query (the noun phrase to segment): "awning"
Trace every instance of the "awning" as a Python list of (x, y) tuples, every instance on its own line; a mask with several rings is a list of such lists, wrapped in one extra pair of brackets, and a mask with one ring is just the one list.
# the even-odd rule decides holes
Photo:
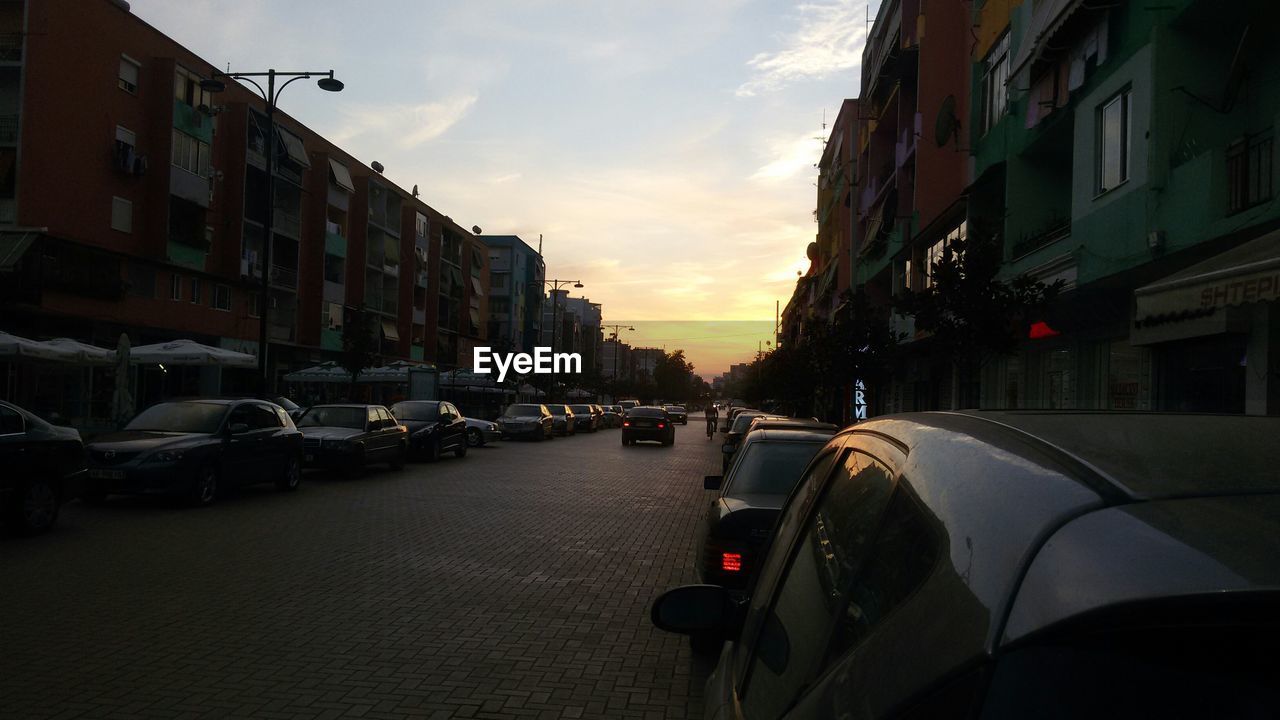
[(474, 308), (469, 309), (470, 318), (472, 325), (478, 329), (478, 328), (482, 327), (480, 319), (479, 310)]
[(258, 359), (253, 355), (201, 344), (188, 339), (180, 339), (172, 342), (133, 347), (130, 352), (130, 362), (135, 364), (206, 365), (218, 366), (255, 367)]
[(336, 184), (349, 192), (355, 192), (354, 184), (348, 169), (343, 165), (330, 157), (329, 161), (332, 181)]
[(1280, 296), (1280, 229), (1257, 238), (1134, 291), (1136, 306), (1133, 332), (1136, 343), (1157, 342), (1225, 331), (1217, 326), (1226, 322), (1226, 312), (1229, 308), (1274, 301)]
[(473, 277), (471, 278), (473, 293), (477, 296), (484, 296), (485, 294), (479, 279), (477, 278)]
[(1031, 21), (1022, 35), (1018, 50), (1010, 69), (1009, 78), (1013, 78), (1022, 70), (1039, 58), (1046, 43), (1057, 31), (1071, 14), (1082, 4), (1082, 0), (1043, 0), (1035, 5)]
[(382, 326), (383, 336), (386, 340), (397, 341), (400, 339), (394, 322), (389, 320), (382, 320)]
[(826, 296), (831, 290), (837, 275), (838, 262), (838, 258), (832, 258), (828, 263), (827, 269), (823, 273), (817, 289), (817, 297), (821, 298)]
[(291, 160), (301, 166), (307, 168), (311, 167), (309, 159), (303, 142), (300, 138), (284, 128), (277, 127), (278, 136), (286, 151), (286, 153)]
[(36, 232), (24, 231), (0, 232), (0, 272), (10, 272), (14, 270), (38, 235)]

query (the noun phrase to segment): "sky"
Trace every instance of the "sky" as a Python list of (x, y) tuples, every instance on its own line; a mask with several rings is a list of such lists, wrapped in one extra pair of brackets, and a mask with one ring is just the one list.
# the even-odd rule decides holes
[[(868, 0), (648, 0), (640, 4), (593, 0), (372, 0), (362, 3), (309, 0), (132, 0), (132, 12), (216, 66), (236, 70), (334, 70), (347, 88), (329, 94), (304, 81), (292, 84), (281, 97), (279, 107), (365, 163), (380, 161), (388, 178), (406, 189), (417, 184), (426, 202), (467, 228), (478, 224), (486, 234), (517, 234), (536, 247), (540, 234), (549, 278), (582, 280), (582, 294), (602, 304), (606, 323), (685, 321), (763, 321), (766, 339), (779, 300), (785, 306), (815, 234), (816, 168), (826, 131), (845, 97), (856, 97), (868, 11)], [(704, 377), (756, 355), (757, 337), (707, 343), (705, 327), (695, 336), (661, 338), (669, 350), (681, 345)]]

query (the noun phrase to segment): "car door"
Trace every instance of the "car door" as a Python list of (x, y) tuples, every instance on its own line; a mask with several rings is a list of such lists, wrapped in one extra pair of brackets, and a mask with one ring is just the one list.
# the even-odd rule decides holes
[(221, 463), (224, 481), (229, 485), (245, 484), (255, 481), (265, 473), (256, 461), (260, 453), (261, 430), (255, 425), (260, 421), (255, 416), (252, 403), (242, 403), (231, 407), (224, 422), (221, 444)]
[(6, 471), (1, 474), (3, 478), (0, 482), (0, 508), (9, 508), (11, 503), (20, 502), (22, 489), (20, 484), (30, 476), (35, 467), (34, 451), (33, 444), (27, 436), (25, 418), (16, 409), (5, 404), (0, 404), (0, 462)]
[(466, 425), (461, 413), (456, 406), (446, 402), (441, 404), (442, 408), (447, 408), (448, 418), (442, 416), (441, 420), (443, 432), (447, 434), (447, 446), (451, 448), (460, 447), (466, 443)]
[(261, 435), (256, 451), (260, 454), (262, 467), (265, 472), (260, 475), (259, 480), (275, 479), (284, 473), (285, 465), (289, 450), (287, 436), (283, 433), (285, 425), (280, 416), (285, 412), (274, 406), (263, 403), (255, 403), (251, 411), (255, 424), (255, 431)]
[(381, 424), (385, 447), (384, 457), (389, 458), (395, 457), (399, 451), (399, 446), (402, 436), (399, 430), (399, 422), (386, 407), (380, 406), (377, 409)]

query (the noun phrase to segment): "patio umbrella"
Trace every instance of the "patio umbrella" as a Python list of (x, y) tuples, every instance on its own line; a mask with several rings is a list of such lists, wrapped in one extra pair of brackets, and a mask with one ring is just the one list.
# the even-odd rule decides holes
[(0, 358), (23, 358), (36, 360), (75, 361), (75, 354), (55, 346), (21, 337), (4, 332), (0, 332)]
[(350, 383), (350, 373), (334, 363), (323, 363), (323, 364), (299, 370), (286, 374), (283, 379), (287, 382), (346, 383)]
[(111, 417), (117, 426), (123, 426), (132, 417), (134, 408), (134, 400), (130, 391), (130, 341), (126, 333), (121, 333), (115, 354), (116, 363), (115, 380), (111, 404)]
[(201, 344), (187, 338), (166, 343), (160, 343), (133, 348), (130, 361), (136, 364), (207, 365), (241, 367), (257, 367), (257, 358), (253, 355)]
[(108, 365), (116, 362), (116, 353), (110, 350), (67, 338), (56, 338), (42, 343), (69, 356), (75, 362), (88, 365)]

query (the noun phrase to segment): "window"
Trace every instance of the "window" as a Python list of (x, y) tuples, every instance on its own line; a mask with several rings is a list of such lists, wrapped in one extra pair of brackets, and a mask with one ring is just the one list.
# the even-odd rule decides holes
[(210, 92), (200, 87), (201, 77), (179, 66), (175, 72), (175, 99), (192, 107), (198, 107), (202, 105), (212, 105)]
[(920, 262), (921, 282), (921, 287), (925, 289), (932, 287), (936, 282), (936, 270), (935, 266), (943, 260), (946, 254), (947, 248), (957, 241), (964, 241), (967, 237), (967, 221), (963, 221), (945, 236), (931, 245), (925, 250)]
[(490, 287), (495, 290), (500, 289), (505, 289), (507, 286), (508, 273), (490, 272)]
[(126, 199), (118, 197), (113, 197), (112, 200), (110, 225), (113, 230), (128, 233), (132, 233), (132, 202)]
[(140, 160), (136, 152), (136, 134), (123, 126), (117, 124), (113, 160), (115, 167), (120, 172), (128, 174), (136, 174), (139, 168)]
[(176, 273), (171, 275), (171, 285), (170, 294), (171, 300), (182, 300), (182, 293), (183, 277)]
[(345, 282), (345, 259), (339, 256), (326, 253), (324, 260), (324, 281), (341, 284)]
[(981, 127), (983, 134), (988, 131), (1007, 113), (1008, 99), (1007, 85), (1009, 78), (1009, 58), (1010, 36), (1007, 31), (995, 44), (983, 62), (983, 89), (982, 122)]
[(1125, 90), (1104, 103), (1098, 110), (1098, 124), (1097, 143), (1098, 149), (1096, 191), (1100, 195), (1119, 186), (1129, 179), (1130, 101), (1131, 91)]
[(139, 63), (125, 55), (121, 55), (119, 68), (118, 81), (118, 87), (123, 90), (132, 94), (137, 93)]
[(230, 311), (231, 305), (231, 290), (229, 286), (219, 284), (214, 286), (212, 303), (213, 309), (224, 311)]
[(470, 274), (474, 277), (480, 277), (484, 262), (484, 257), (478, 249), (473, 248), (472, 253), (470, 269)]
[(260, 302), (260, 294), (255, 292), (253, 293), (249, 293), (247, 297), (247, 312), (250, 317), (257, 318), (261, 317)]
[(342, 304), (329, 302), (322, 304), (322, 328), (325, 329), (339, 331), (343, 329), (343, 322), (344, 310)]
[(417, 213), (415, 217), (415, 233), (418, 238), (424, 238), (427, 236), (428, 228), (428, 219), (423, 213)]
[(489, 310), (491, 314), (502, 314), (510, 312), (510, 303), (509, 299), (500, 297), (490, 298), (489, 305)]
[(845, 457), (844, 467), (805, 523), (786, 570), (755, 641), (743, 699), (743, 711), (747, 717), (781, 717), (810, 682), (821, 674), (832, 655), (827, 650), (836, 621), (854, 603), (862, 601), (848, 592), (872, 546), (873, 531), (888, 502), (894, 485), (890, 471), (869, 456), (854, 452)]
[(191, 292), (190, 303), (197, 304), (201, 302), (201, 295), (200, 282), (198, 278), (191, 278)]
[(1228, 214), (1233, 214), (1270, 200), (1273, 193), (1273, 136), (1270, 131), (1262, 134), (1244, 138), (1228, 147), (1227, 154)]
[(179, 130), (173, 129), (172, 165), (202, 177), (209, 177), (209, 145)]

